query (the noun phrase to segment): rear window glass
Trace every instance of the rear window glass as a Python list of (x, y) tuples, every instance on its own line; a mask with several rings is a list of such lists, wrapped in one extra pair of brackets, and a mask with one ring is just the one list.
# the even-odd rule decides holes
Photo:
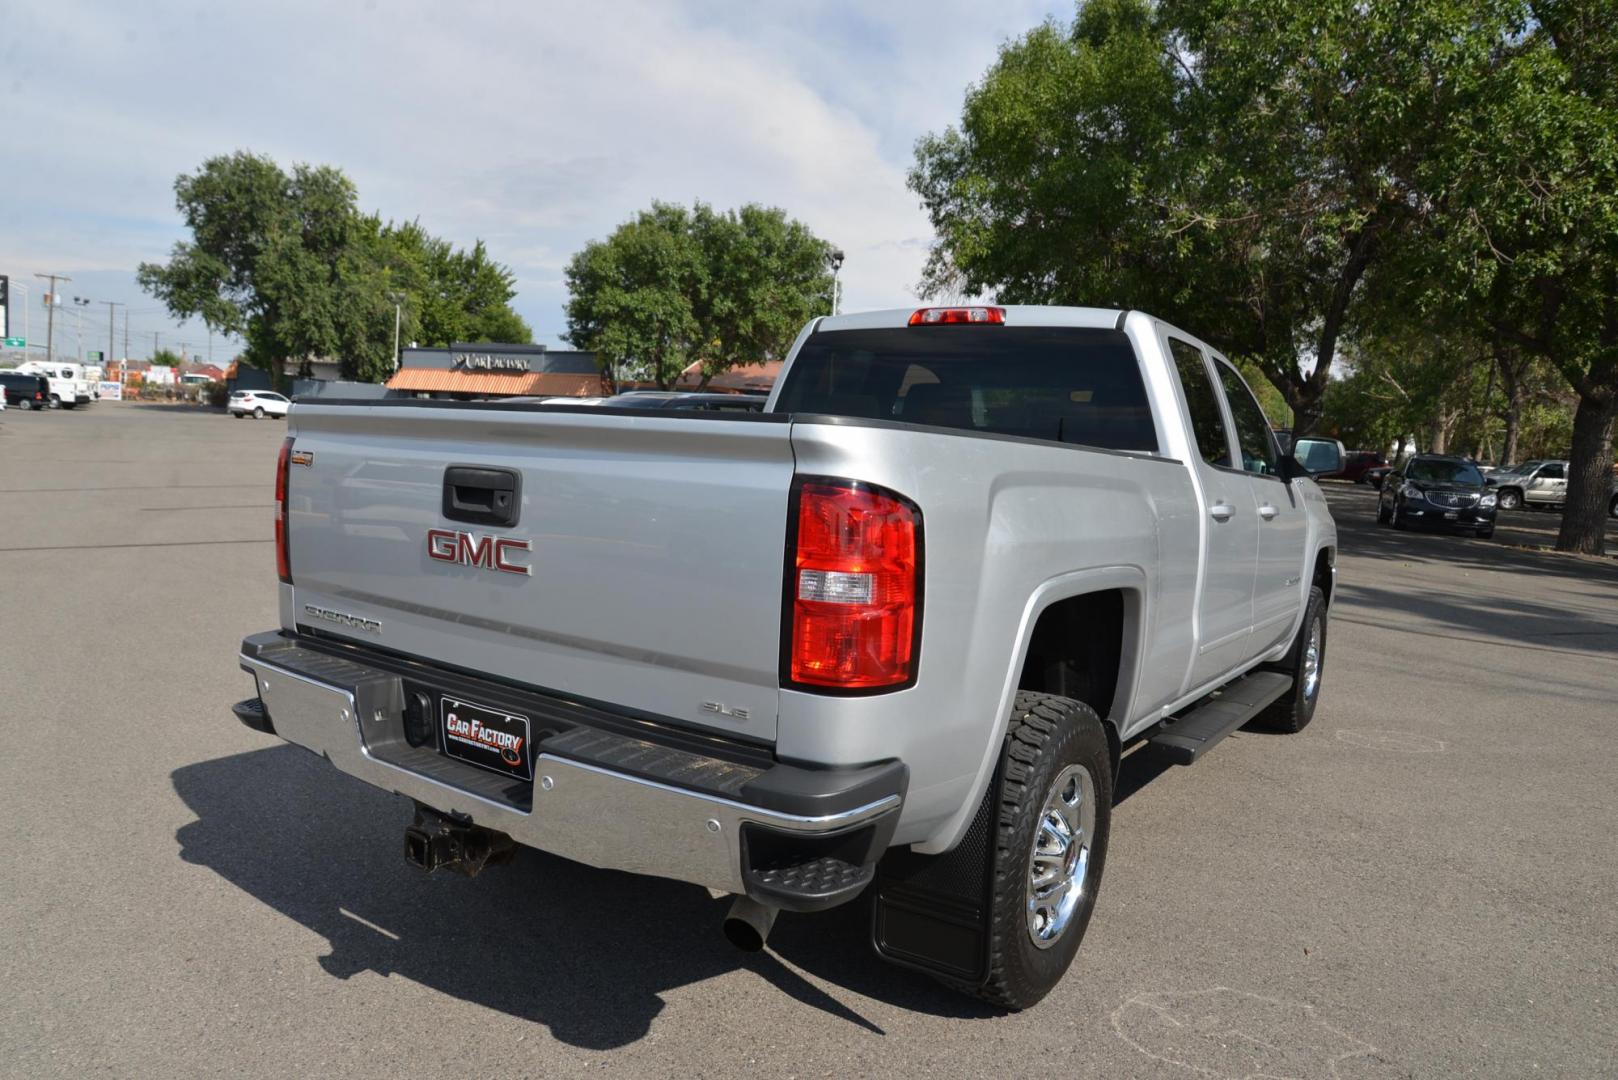
[(895, 421), (1122, 450), (1156, 451), (1158, 440), (1134, 350), (1123, 332), (1073, 328), (942, 326), (823, 332), (809, 338), (792, 364), (774, 411), (826, 414)]
[(1416, 458), (1410, 462), (1406, 469), (1406, 478), (1413, 481), (1436, 482), (1453, 482), (1481, 486), (1484, 482), (1481, 472), (1469, 462), (1443, 459), (1430, 459)]

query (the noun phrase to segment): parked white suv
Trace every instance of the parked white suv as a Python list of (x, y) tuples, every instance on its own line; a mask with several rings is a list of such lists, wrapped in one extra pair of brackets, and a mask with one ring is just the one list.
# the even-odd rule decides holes
[(259, 390), (239, 390), (232, 393), (226, 406), (232, 415), (239, 418), (249, 415), (256, 419), (268, 416), (285, 417), (290, 409), (290, 400), (283, 395), (269, 391)]

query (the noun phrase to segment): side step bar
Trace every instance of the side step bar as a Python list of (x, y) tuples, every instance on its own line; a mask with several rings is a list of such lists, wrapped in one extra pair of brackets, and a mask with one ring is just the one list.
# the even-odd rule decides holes
[(1294, 681), (1291, 676), (1275, 672), (1260, 671), (1249, 674), (1220, 689), (1191, 711), (1179, 717), (1170, 719), (1148, 740), (1171, 764), (1192, 765), (1208, 750), (1290, 690)]

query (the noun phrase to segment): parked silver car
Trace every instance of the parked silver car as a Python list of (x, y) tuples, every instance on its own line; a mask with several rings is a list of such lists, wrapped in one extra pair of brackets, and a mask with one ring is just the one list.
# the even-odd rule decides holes
[(1488, 475), (1489, 485), (1497, 490), (1500, 510), (1514, 510), (1526, 507), (1537, 508), (1560, 508), (1567, 499), (1567, 460), (1539, 460), (1535, 459)]

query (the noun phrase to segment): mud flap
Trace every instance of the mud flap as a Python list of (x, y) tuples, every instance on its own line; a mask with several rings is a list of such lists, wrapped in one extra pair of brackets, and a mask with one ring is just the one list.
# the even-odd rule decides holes
[(939, 856), (918, 855), (907, 848), (892, 850), (878, 863), (872, 929), (874, 949), (884, 960), (956, 982), (980, 986), (988, 976), (988, 934), (992, 908), (991, 860), (993, 856), (992, 809), (1001, 782), (998, 769), (966, 834), (954, 849)]

